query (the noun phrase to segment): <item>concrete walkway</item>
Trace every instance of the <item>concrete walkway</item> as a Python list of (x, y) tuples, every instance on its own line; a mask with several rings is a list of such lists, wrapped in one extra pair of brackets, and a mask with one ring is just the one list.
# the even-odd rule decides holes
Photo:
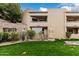
[(10, 42), (6, 42), (0, 43), (0, 46), (4, 46), (13, 44), (25, 42), (23, 41), (12, 41)]
[(55, 39), (48, 39), (44, 40), (38, 39), (40, 40), (34, 40), (28, 39), (28, 41), (55, 41)]
[(68, 45), (79, 45), (79, 41), (65, 41), (65, 44)]
[[(27, 39), (26, 41), (22, 41), (20, 40), (21, 41), (17, 41), (5, 42), (0, 43), (0, 46), (3, 46), (10, 45), (18, 43), (27, 42)], [(43, 40), (46, 41), (55, 41), (55, 39), (51, 39), (53, 40), (49, 39), (47, 40)], [(40, 40), (32, 40), (28, 39), (28, 41), (42, 41)]]

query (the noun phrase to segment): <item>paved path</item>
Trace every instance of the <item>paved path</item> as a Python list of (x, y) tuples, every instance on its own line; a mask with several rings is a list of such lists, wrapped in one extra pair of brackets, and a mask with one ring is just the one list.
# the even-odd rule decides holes
[[(12, 41), (10, 42), (4, 42), (0, 43), (0, 46), (4, 46), (13, 44), (25, 42), (27, 41)], [(43, 40), (46, 41), (56, 41), (53, 39), (54, 40), (47, 39), (49, 40)], [(40, 40), (27, 40), (30, 41), (42, 41)]]
[(11, 45), (11, 44), (22, 43), (24, 41), (13, 41), (9, 42), (6, 42), (0, 43), (0, 46)]
[(65, 44), (68, 45), (79, 45), (79, 41), (65, 41)]

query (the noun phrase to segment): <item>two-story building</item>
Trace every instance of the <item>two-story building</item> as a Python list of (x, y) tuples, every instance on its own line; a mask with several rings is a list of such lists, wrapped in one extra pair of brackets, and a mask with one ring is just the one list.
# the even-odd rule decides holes
[(3, 20), (0, 19), (0, 32), (5, 31), (16, 31), (20, 32), (24, 29), (28, 30), (31, 29), (35, 31), (36, 33), (40, 33), (42, 31), (44, 35), (45, 33), (47, 38), (48, 36), (48, 39), (57, 38), (66, 38), (66, 32), (72, 32), (71, 37), (72, 38), (79, 38), (79, 12), (74, 12), (68, 11), (65, 9), (48, 9), (48, 11), (40, 11), (26, 10), (24, 11), (23, 16), (22, 23), (11, 23), (7, 21)]
[(68, 11), (65, 9), (48, 9), (48, 11), (40, 11), (26, 10), (24, 11), (22, 23), (27, 25), (27, 28), (28, 30), (31, 29), (35, 31), (37, 32), (35, 33), (39, 33), (41, 31), (45, 32), (47, 35), (49, 39), (56, 38), (66, 38), (66, 32), (72, 32), (71, 37), (72, 38), (79, 38), (79, 13), (78, 12), (74, 12)]

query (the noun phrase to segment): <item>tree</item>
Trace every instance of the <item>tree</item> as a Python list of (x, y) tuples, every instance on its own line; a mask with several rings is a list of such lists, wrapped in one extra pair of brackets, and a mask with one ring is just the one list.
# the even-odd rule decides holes
[(0, 4), (0, 18), (6, 20), (7, 20), (14, 23), (19, 22), (21, 22), (21, 11), (20, 6), (21, 5), (12, 3), (9, 3), (5, 4)]

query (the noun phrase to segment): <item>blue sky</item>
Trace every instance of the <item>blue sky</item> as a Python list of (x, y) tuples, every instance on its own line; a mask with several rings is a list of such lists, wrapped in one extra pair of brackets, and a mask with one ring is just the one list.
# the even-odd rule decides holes
[(20, 4), (21, 6), (22, 11), (23, 10), (28, 9), (39, 10), (41, 8), (39, 7), (48, 8), (59, 8), (60, 3), (22, 3)]
[(65, 8), (69, 10), (74, 10), (79, 11), (79, 3), (20, 3), (21, 9), (24, 10), (28, 9), (39, 10), (45, 10), (51, 8)]

